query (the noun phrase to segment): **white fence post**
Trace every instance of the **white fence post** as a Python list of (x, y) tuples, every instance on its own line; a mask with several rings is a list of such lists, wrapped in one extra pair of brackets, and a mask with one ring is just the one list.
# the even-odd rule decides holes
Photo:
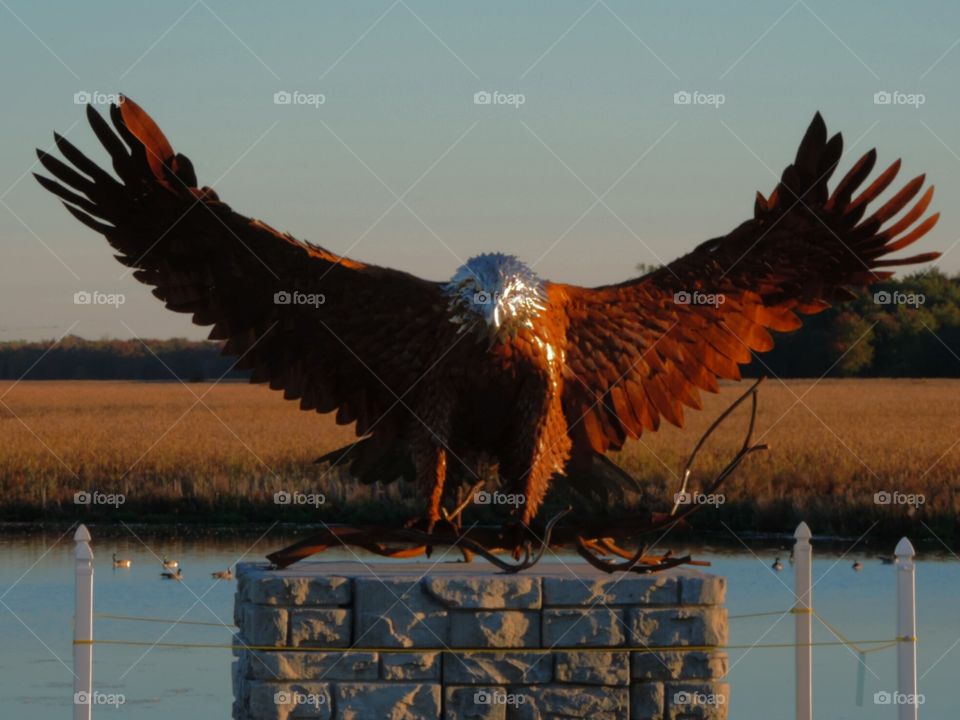
[(897, 585), (897, 636), (900, 641), (897, 646), (898, 650), (898, 689), (901, 694), (898, 704), (898, 720), (918, 720), (917, 685), (916, 609), (914, 548), (908, 539), (904, 536), (895, 548)]
[(795, 578), (794, 591), (797, 600), (794, 607), (795, 619), (795, 674), (796, 720), (813, 720), (812, 647), (812, 549), (810, 541), (812, 534), (806, 523), (801, 521), (795, 532), (794, 561)]
[(93, 553), (89, 543), (91, 539), (88, 529), (81, 523), (75, 534), (75, 602), (73, 670), (75, 676), (73, 704), (74, 709), (73, 716), (74, 720), (90, 720), (92, 708), (92, 645), (88, 642), (81, 644), (76, 641), (93, 641)]

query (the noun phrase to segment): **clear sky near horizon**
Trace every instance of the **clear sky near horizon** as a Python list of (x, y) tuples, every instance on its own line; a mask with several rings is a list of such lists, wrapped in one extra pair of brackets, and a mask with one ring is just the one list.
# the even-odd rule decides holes
[[(956, 90), (960, 58), (960, 5), (952, 2), (626, 2), (622, 0), (458, 3), (423, 0), (261, 3), (202, 0), (48, 3), (0, 0), (0, 243), (0, 340), (56, 338), (68, 332), (86, 337), (205, 337), (187, 316), (171, 313), (117, 263), (104, 239), (78, 223), (29, 176), (37, 169), (34, 147), (50, 148), (54, 129), (104, 162), (77, 100), (124, 91), (156, 118), (176, 150), (192, 158), (199, 178), (237, 210), (353, 258), (444, 280), (468, 257), (486, 251), (514, 252), (548, 279), (591, 285), (619, 281), (635, 274), (635, 264), (668, 262), (703, 240), (727, 232), (750, 215), (755, 191), (770, 192), (816, 110), (846, 139), (841, 171), (872, 146), (878, 147), (880, 164), (903, 157), (902, 181), (924, 171), (937, 187), (933, 208), (944, 213), (939, 226), (915, 247), (947, 251), (938, 266), (950, 273), (960, 270), (960, 99)], [(75, 305), (78, 290), (124, 294), (121, 307)], [(275, 102), (277, 92), (301, 93), (289, 105)], [(489, 105), (474, 102), (481, 92), (500, 93)], [(675, 102), (677, 92), (698, 93), (692, 103)], [(893, 93), (889, 104), (875, 102), (877, 92)]]

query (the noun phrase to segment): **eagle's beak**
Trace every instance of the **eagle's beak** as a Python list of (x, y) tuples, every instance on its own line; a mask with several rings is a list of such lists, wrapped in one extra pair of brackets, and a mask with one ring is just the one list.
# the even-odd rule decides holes
[(474, 296), (484, 296), (486, 301), (479, 303), (479, 311), (491, 332), (495, 332), (499, 327), (502, 321), (502, 310), (498, 298), (495, 297), (493, 293), (479, 292)]

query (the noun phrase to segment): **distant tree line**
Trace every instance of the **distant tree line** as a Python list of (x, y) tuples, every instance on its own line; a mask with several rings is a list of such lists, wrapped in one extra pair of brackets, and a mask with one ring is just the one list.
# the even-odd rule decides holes
[[(950, 276), (934, 270), (887, 281), (857, 293), (856, 298), (804, 319), (804, 328), (792, 334), (775, 334), (775, 349), (754, 360), (744, 371), (744, 376), (771, 375), (784, 378), (832, 376), (837, 377), (960, 377), (960, 275)], [(149, 350), (138, 340), (87, 340), (69, 335), (53, 346), (53, 341), (0, 343), (0, 379), (86, 379), (175, 380), (170, 370), (185, 381), (248, 377), (248, 372), (230, 371), (234, 359), (220, 356), (222, 343), (181, 339), (145, 340)]]
[[(949, 276), (936, 269), (892, 279), (858, 291), (854, 299), (834, 306), (818, 314), (802, 316), (803, 328), (790, 334), (773, 333), (775, 346), (771, 352), (757, 356), (743, 371), (744, 376), (772, 375), (780, 378), (837, 377), (960, 377), (960, 274)], [(636, 267), (642, 275), (660, 267), (641, 263)]]
[(192, 341), (181, 338), (158, 340), (88, 340), (74, 336), (67, 336), (55, 345), (53, 340), (35, 342), (17, 341), (0, 343), (0, 379), (69, 380), (137, 380), (150, 381), (179, 379), (189, 382), (217, 379), (226, 374), (226, 378), (244, 378), (249, 372), (230, 371), (235, 358), (220, 356), (222, 342)]
[(852, 301), (839, 304), (816, 315), (803, 317), (804, 327), (795, 333), (775, 336), (775, 349), (755, 359), (744, 373), (751, 376), (765, 373), (783, 377), (819, 377), (823, 375), (838, 377), (960, 377), (960, 275), (948, 276), (936, 269), (883, 282), (860, 291)]

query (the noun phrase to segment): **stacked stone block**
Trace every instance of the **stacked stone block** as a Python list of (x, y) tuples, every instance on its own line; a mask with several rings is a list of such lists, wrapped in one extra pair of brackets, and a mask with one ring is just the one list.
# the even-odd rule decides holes
[[(728, 643), (724, 579), (686, 568), (648, 576), (607, 575), (585, 565), (542, 566), (517, 575), (504, 575), (483, 564), (418, 565), (316, 562), (276, 571), (257, 564), (240, 565), (234, 618), (238, 626), (234, 668), (235, 720), (284, 720), (288, 718), (329, 718), (339, 720), (517, 720), (589, 718), (593, 720), (721, 720), (727, 717), (726, 653), (716, 648)], [(695, 648), (649, 652), (634, 648)]]

